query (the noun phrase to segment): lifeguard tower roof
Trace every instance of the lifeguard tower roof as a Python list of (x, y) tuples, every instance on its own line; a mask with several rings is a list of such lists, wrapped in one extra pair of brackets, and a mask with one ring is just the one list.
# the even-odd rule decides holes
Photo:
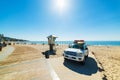
[(58, 38), (58, 37), (54, 35), (50, 35), (46, 38), (55, 37), (53, 38)]

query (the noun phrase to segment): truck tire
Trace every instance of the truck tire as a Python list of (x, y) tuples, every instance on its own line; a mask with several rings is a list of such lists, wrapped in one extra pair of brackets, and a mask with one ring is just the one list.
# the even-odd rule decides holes
[(85, 59), (80, 63), (83, 65), (85, 65)]
[(2, 51), (2, 46), (0, 46), (0, 51)]
[(88, 58), (88, 54), (87, 56), (84, 57), (87, 58)]
[(65, 58), (63, 59), (66, 61), (69, 59)]

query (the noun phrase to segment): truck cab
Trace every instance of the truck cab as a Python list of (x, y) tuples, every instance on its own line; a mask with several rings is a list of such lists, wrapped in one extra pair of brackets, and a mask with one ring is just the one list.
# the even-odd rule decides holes
[(69, 45), (69, 48), (64, 50), (63, 56), (64, 54), (64, 59), (72, 60), (80, 62), (83, 64), (85, 64), (85, 60), (88, 56), (89, 52), (87, 46), (88, 45), (86, 45), (84, 40), (75, 40), (73, 44)]

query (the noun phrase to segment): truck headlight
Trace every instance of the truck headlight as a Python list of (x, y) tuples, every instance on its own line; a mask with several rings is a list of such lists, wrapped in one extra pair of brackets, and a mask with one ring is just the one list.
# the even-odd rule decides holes
[(78, 53), (78, 56), (81, 57), (84, 55), (82, 53)]

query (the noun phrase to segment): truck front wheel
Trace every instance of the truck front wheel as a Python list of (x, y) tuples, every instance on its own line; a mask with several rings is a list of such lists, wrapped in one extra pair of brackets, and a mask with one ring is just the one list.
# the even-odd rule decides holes
[(85, 58), (88, 58), (88, 55), (86, 55)]
[(80, 63), (83, 65), (85, 65), (85, 59)]
[(65, 58), (63, 59), (66, 61), (69, 59)]

